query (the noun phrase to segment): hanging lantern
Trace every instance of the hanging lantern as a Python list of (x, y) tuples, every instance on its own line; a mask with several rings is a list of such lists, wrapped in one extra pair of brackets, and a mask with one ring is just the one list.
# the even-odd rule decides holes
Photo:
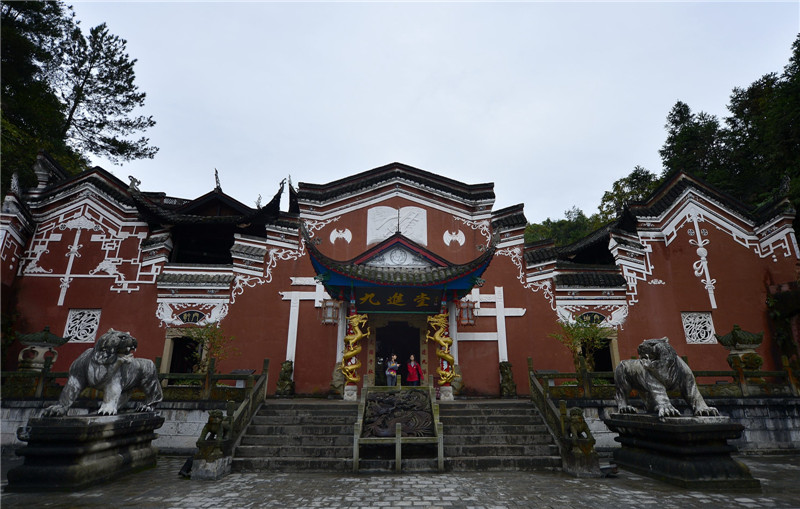
[(464, 300), (457, 301), (458, 319), (459, 326), (474, 326), (476, 321), (475, 307), (476, 303), (474, 301)]
[(331, 325), (338, 325), (340, 305), (338, 300), (332, 299), (325, 299), (321, 301), (320, 314), (320, 319), (322, 324)]

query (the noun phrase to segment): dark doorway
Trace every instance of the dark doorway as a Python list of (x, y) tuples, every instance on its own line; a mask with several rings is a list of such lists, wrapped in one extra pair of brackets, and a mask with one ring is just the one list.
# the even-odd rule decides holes
[(598, 349), (593, 352), (594, 368), (594, 372), (600, 372), (613, 371), (612, 360), (610, 346), (610, 340), (605, 343), (604, 347)]
[(178, 337), (173, 339), (173, 347), (169, 370), (169, 373), (192, 373), (197, 362), (196, 354), (198, 347), (197, 341), (189, 337)]
[(387, 361), (393, 353), (397, 355), (397, 360), (401, 367), (398, 373), (404, 385), (407, 375), (406, 366), (411, 355), (415, 356), (416, 361), (420, 363), (420, 354), (419, 350), (420, 340), (420, 332), (418, 328), (410, 326), (407, 322), (396, 322), (390, 321), (387, 326), (378, 328), (376, 338), (376, 362), (375, 385), (386, 385), (385, 373)]

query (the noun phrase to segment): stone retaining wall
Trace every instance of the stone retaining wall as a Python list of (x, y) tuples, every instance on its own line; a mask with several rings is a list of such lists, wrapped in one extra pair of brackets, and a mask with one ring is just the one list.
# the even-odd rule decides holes
[[(800, 398), (751, 398), (721, 399), (705, 398), (708, 404), (717, 408), (722, 415), (731, 417), (732, 421), (742, 424), (745, 428), (742, 438), (731, 442), (743, 453), (754, 454), (785, 452), (800, 452)], [(583, 408), (585, 418), (596, 440), (597, 451), (607, 451), (621, 446), (614, 439), (616, 433), (611, 432), (602, 421), (601, 416), (616, 411), (616, 403), (612, 400), (584, 399), (567, 400), (567, 407), (577, 406)], [(690, 415), (690, 410), (682, 400), (672, 400), (673, 404), (686, 415)], [(638, 407), (640, 411), (644, 411), (640, 401), (633, 399), (631, 404)]]
[[(192, 454), (196, 449), (195, 444), (203, 427), (208, 419), (208, 411), (214, 409), (225, 410), (225, 402), (201, 401), (199, 402), (162, 402), (157, 405), (157, 410), (165, 419), (163, 426), (155, 432), (160, 436), (153, 443), (161, 453), (174, 454)], [(2, 402), (0, 409), (0, 443), (4, 455), (23, 445), (16, 437), (17, 428), (25, 425), (31, 416), (40, 416), (42, 409), (56, 402), (53, 401), (11, 400)], [(70, 415), (86, 415), (90, 408), (96, 410), (96, 402), (78, 402), (70, 410)]]

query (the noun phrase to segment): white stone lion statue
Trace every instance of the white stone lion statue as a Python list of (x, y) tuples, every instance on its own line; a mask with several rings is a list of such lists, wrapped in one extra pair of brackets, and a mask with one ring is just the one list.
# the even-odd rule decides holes
[(681, 416), (680, 412), (669, 402), (668, 391), (679, 390), (683, 398), (691, 407), (695, 416), (715, 416), (720, 415), (716, 408), (708, 406), (697, 388), (694, 376), (687, 364), (680, 358), (668, 342), (668, 337), (656, 339), (646, 339), (638, 348), (640, 359), (621, 361), (615, 370), (614, 377), (616, 388), (616, 401), (619, 413), (636, 413), (636, 409), (627, 402), (631, 389), (636, 389), (644, 402), (648, 412), (657, 413), (659, 417)]
[(155, 404), (162, 401), (163, 397), (155, 366), (152, 360), (134, 358), (132, 353), (137, 347), (137, 340), (128, 333), (111, 329), (99, 338), (95, 346), (82, 353), (71, 365), (69, 371), (69, 379), (60, 396), (58, 404), (48, 407), (44, 412), (44, 416), (64, 416), (85, 387), (90, 387), (104, 391), (103, 402), (98, 411), (98, 415), (115, 415), (126, 402), (134, 389), (139, 388), (145, 393), (145, 401), (137, 407), (137, 412), (152, 411)]

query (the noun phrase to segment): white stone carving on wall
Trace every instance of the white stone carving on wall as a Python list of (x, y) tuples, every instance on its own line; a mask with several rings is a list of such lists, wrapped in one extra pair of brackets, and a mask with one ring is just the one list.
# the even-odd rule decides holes
[(434, 266), (431, 262), (418, 254), (410, 250), (400, 246), (395, 246), (368, 260), (364, 265), (375, 267), (399, 267), (424, 268)]
[(369, 209), (367, 213), (367, 245), (380, 242), (399, 232), (409, 239), (423, 246), (427, 246), (427, 213), (425, 209), (413, 206), (408, 206), (397, 209), (386, 206), (377, 206)]
[(178, 326), (186, 324), (178, 316), (181, 312), (189, 309), (196, 310), (203, 312), (205, 316), (192, 325), (200, 327), (219, 322), (227, 316), (229, 309), (229, 305), (224, 302), (216, 302), (210, 303), (199, 301), (187, 301), (180, 302), (159, 302), (156, 312), (156, 316), (161, 322), (161, 326)]
[(484, 236), (486, 240), (486, 245), (487, 247), (491, 244), (492, 234), (490, 229), (491, 223), (487, 220), (476, 221), (468, 220), (455, 216), (453, 216), (455, 220), (459, 221), (470, 227), (473, 230), (477, 230), (480, 234)]
[[(140, 284), (153, 284), (160, 271), (160, 265), (143, 265), (140, 243), (147, 237), (147, 224), (135, 221), (120, 220), (116, 211), (109, 210), (104, 202), (97, 201), (97, 193), (82, 193), (79, 200), (66, 210), (61, 210), (41, 220), (27, 250), (20, 261), (20, 273), (25, 276), (59, 278), (61, 291), (56, 305), (63, 305), (66, 294), (75, 278), (113, 278), (109, 290), (117, 292), (138, 292)], [(102, 253), (102, 259), (94, 269), (86, 272), (76, 272), (74, 262), (84, 254), (98, 250)], [(65, 266), (51, 256), (42, 264), (43, 255), (50, 253), (55, 247), (59, 249), (53, 253), (63, 253), (68, 260)], [(127, 247), (135, 255), (126, 257), (122, 256), (123, 247)], [(74, 235), (67, 231), (74, 230)], [(128, 245), (135, 242), (135, 247)], [(122, 273), (123, 267), (127, 276)]]
[(455, 242), (462, 246), (465, 244), (465, 236), (463, 231), (459, 229), (459, 230), (452, 232), (446, 230), (443, 235), (443, 240), (446, 246), (450, 246), (451, 242)]
[(330, 241), (332, 245), (339, 239), (343, 239), (348, 245), (352, 240), (352, 234), (349, 228), (341, 229), (334, 228), (331, 232), (330, 237)]
[(695, 238), (689, 240), (690, 244), (697, 247), (696, 254), (701, 258), (693, 263), (693, 268), (695, 276), (700, 277), (703, 284), (708, 293), (712, 309), (717, 309), (714, 292), (716, 280), (711, 278), (707, 258), (708, 252), (706, 248), (710, 241), (702, 236), (708, 236), (708, 231), (704, 229), (699, 229), (698, 223), (704, 221), (702, 214), (690, 214), (688, 218), (693, 222), (694, 228), (687, 229), (687, 233)]
[(67, 321), (65, 326), (64, 337), (69, 339), (71, 343), (91, 343), (95, 341), (101, 314), (101, 309), (70, 309), (68, 313)]
[(526, 281), (522, 256), (522, 250), (518, 247), (510, 247), (495, 251), (495, 256), (508, 256), (518, 269), (518, 279), (524, 288), (529, 289), (534, 292), (542, 291), (543, 296), (550, 302), (552, 310), (556, 311), (555, 296), (552, 287), (552, 279), (540, 281)]
[(710, 312), (682, 312), (681, 316), (687, 344), (717, 344), (712, 317)]
[(601, 323), (606, 326), (615, 327), (621, 329), (628, 316), (629, 306), (624, 302), (620, 304), (590, 305), (573, 305), (569, 304), (557, 306), (556, 312), (560, 321), (567, 323), (574, 323), (576, 320), (575, 316), (581, 316), (588, 312), (597, 313), (603, 315), (605, 319)]

